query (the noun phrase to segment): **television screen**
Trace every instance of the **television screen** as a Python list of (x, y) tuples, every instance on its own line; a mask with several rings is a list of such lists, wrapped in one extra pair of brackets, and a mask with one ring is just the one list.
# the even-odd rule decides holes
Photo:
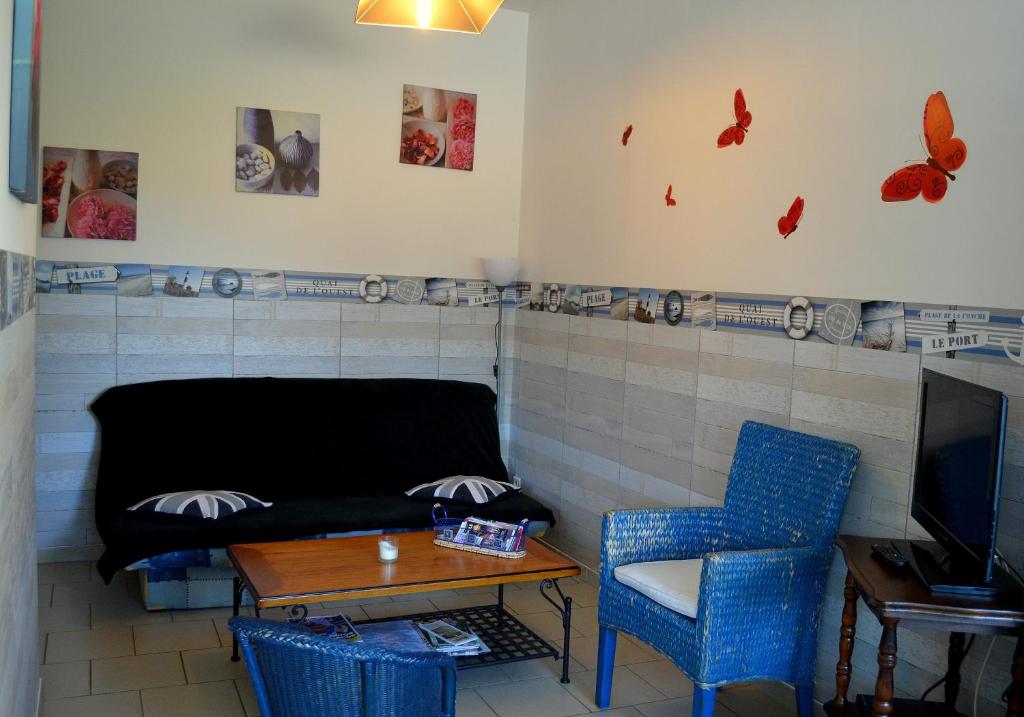
[(978, 561), (979, 570), (987, 579), (991, 574), (991, 564), (997, 518), (1005, 400), (1002, 393), (924, 369), (923, 375), (922, 406), (917, 472), (914, 486), (912, 516), (957, 559), (968, 555)]

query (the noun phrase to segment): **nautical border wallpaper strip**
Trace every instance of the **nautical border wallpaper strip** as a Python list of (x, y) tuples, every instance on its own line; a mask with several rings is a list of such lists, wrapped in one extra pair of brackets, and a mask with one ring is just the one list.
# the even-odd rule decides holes
[(495, 290), (486, 280), (445, 277), (420, 277), (248, 269), (178, 265), (167, 266), (146, 264), (71, 262), (40, 260), (37, 265), (36, 288), (37, 293), (99, 294), (126, 296), (145, 296), (160, 294), (185, 298), (231, 298), (241, 300), (331, 300), (372, 303), (391, 302), (419, 304), (475, 306), (496, 301), (496, 295), (483, 302)]
[[(906, 351), (989, 362), (1011, 361), (1024, 366), (1024, 309), (907, 303), (898, 300), (866, 301), (827, 297), (766, 295), (675, 289), (657, 289), (523, 282), (518, 289), (517, 305), (522, 309), (652, 323), (662, 323), (774, 336), (788, 340), (827, 341), (877, 350)], [(626, 297), (618, 308), (615, 301), (597, 306), (586, 306), (579, 298), (598, 294)], [(666, 316), (665, 301), (670, 296), (682, 298), (681, 314), (676, 301), (670, 302), (670, 310)], [(885, 341), (879, 340), (879, 326), (883, 327)], [(842, 336), (835, 333), (844, 326), (848, 327)]]
[(31, 311), (35, 306), (35, 283), (32, 278), (36, 273), (36, 259), (30, 256), (4, 250), (0, 250), (0, 330), (12, 325), (17, 319)]
[[(521, 282), (505, 291), (502, 302), (523, 309), (633, 321), (766, 334), (785, 340), (827, 341), (869, 349), (934, 354), (986, 362), (1013, 362), (1024, 366), (1024, 309), (905, 303), (898, 300), (861, 301), (841, 298), (767, 295), (707, 291)], [(487, 280), (444, 277), (420, 277), (190, 266), (186, 265), (112, 264), (23, 259), (16, 259), (19, 278), (27, 270), (36, 274), (35, 288), (38, 293), (113, 294), (124, 296), (168, 295), (184, 298), (227, 298), (239, 300), (297, 300), (477, 306), (497, 302), (497, 291)], [(35, 301), (19, 279), (16, 307)]]

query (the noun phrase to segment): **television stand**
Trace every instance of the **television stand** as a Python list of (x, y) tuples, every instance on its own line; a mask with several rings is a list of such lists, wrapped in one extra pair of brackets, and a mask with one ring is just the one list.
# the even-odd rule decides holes
[(943, 549), (938, 543), (931, 541), (917, 541), (895, 540), (894, 544), (908, 561), (909, 565), (927, 587), (932, 594), (984, 599), (989, 600), (1003, 596), (1008, 596), (1021, 591), (1021, 585), (1002, 568), (996, 564), (991, 582), (986, 583), (981, 580), (974, 565), (966, 567)]
[[(858, 717), (865, 715), (901, 717), (934, 716), (950, 717), (957, 714), (956, 704), (969, 698), (961, 693), (961, 669), (965, 648), (965, 635), (969, 633), (1010, 635), (1017, 639), (1010, 673), (1013, 679), (1006, 711), (1007, 717), (1024, 717), (1024, 593), (984, 601), (957, 595), (932, 594), (912, 570), (895, 568), (873, 555), (872, 545), (886, 539), (843, 535), (836, 540), (847, 566), (839, 641), (835, 698), (825, 706), (826, 714), (838, 717)], [(946, 679), (942, 704), (899, 701), (894, 700), (897, 658), (897, 630), (903, 628), (936, 630), (950, 633)], [(877, 654), (877, 676), (873, 695), (860, 700), (861, 705), (870, 705), (866, 713), (858, 708), (858, 696), (848, 694), (854, 671), (852, 658), (857, 635), (858, 602), (861, 598), (882, 627)], [(909, 556), (913, 550), (906, 544), (898, 546)]]

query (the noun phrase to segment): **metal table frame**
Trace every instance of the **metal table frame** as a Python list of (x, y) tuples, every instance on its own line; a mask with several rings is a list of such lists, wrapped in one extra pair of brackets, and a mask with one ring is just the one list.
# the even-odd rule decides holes
[[(378, 623), (397, 619), (427, 619), (449, 616), (461, 619), (480, 628), (479, 635), (493, 652), (482, 655), (455, 658), (458, 668), (465, 669), (551, 657), (562, 660), (562, 684), (569, 684), (570, 636), (573, 598), (562, 591), (557, 578), (541, 579), (538, 587), (541, 594), (557, 611), (562, 620), (563, 638), (561, 652), (508, 612), (505, 607), (504, 584), (498, 584), (497, 604), (450, 610), (443, 610), (397, 617), (358, 621), (354, 624)], [(240, 577), (234, 577), (233, 585), (232, 614), (237, 617), (240, 613), (242, 599), (246, 586)], [(309, 612), (304, 605), (298, 604), (288, 607), (291, 619), (303, 619)], [(237, 638), (233, 637), (232, 661), (239, 661)], [(496, 621), (501, 630), (491, 630), (480, 626)], [(260, 609), (256, 600), (255, 615), (260, 618)]]

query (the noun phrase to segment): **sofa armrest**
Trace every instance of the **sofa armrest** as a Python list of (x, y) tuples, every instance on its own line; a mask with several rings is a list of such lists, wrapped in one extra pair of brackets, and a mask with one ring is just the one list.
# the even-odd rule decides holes
[(616, 567), (631, 563), (698, 558), (722, 545), (724, 512), (722, 508), (671, 508), (616, 511), (605, 513), (602, 526), (601, 582), (614, 579), (613, 572)]

